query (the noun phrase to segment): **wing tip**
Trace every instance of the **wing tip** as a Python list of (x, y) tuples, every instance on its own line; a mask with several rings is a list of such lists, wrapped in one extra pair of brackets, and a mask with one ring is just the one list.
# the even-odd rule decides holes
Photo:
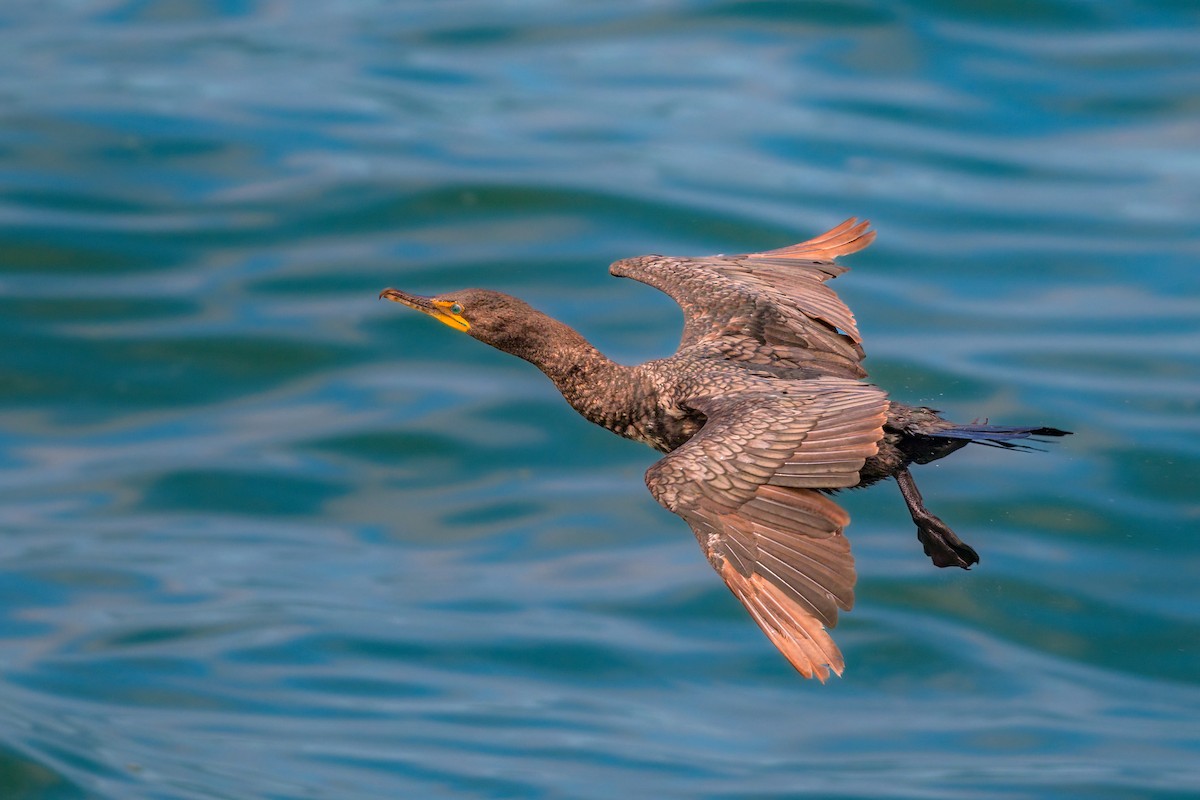
[(870, 221), (851, 217), (839, 225), (809, 240), (774, 250), (751, 254), (751, 256), (803, 260), (832, 261), (841, 256), (850, 254), (863, 250), (875, 240), (876, 232), (870, 229)]
[(767, 582), (757, 576), (745, 577), (726, 561), (719, 570), (729, 589), (744, 605), (758, 626), (797, 672), (807, 679), (815, 678), (823, 684), (827, 681), (831, 672), (840, 677), (844, 669), (844, 657), (824, 625), (814, 617), (803, 613), (792, 615), (787, 612), (783, 596)]

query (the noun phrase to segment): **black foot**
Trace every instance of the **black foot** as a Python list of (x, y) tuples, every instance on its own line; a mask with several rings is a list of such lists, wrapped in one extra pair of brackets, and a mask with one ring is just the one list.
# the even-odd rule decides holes
[(918, 522), (918, 538), (921, 542), (925, 553), (935, 565), (942, 568), (956, 566), (966, 570), (980, 561), (978, 554), (972, 547), (961, 541), (954, 532), (939, 519), (931, 515), (929, 519), (924, 519)]
[(924, 551), (938, 568), (956, 566), (966, 570), (980, 561), (979, 556), (973, 548), (966, 544), (942, 521), (925, 508), (920, 492), (907, 469), (902, 469), (895, 474), (896, 480), (907, 505), (911, 516), (918, 529), (918, 539), (922, 542)]

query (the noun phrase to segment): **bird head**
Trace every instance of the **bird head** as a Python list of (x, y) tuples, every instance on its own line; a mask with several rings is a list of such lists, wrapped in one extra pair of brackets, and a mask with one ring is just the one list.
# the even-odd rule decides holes
[(388, 287), (380, 293), (380, 298), (400, 303), (428, 315), (454, 329), (465, 333), (496, 348), (518, 354), (522, 342), (526, 341), (546, 318), (520, 299), (496, 291), (481, 289), (467, 289), (430, 297), (412, 294)]

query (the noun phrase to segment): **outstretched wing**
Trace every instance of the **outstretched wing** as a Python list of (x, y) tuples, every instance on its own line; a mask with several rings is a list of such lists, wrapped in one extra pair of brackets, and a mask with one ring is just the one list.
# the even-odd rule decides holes
[(704, 426), (692, 439), (657, 462), (646, 473), (647, 486), (659, 503), (688, 521), (708, 559), (760, 627), (800, 673), (825, 681), (830, 669), (841, 675), (844, 659), (826, 629), (836, 626), (838, 610), (853, 606), (854, 564), (843, 530), (850, 518), (833, 502), (814, 489), (854, 486), (864, 461), (876, 453), (887, 408), (886, 395), (874, 386), (839, 378), (821, 378), (806, 382), (805, 395), (752, 394), (721, 398), (701, 398), (688, 403), (707, 416)]
[(864, 354), (853, 314), (825, 282), (848, 269), (834, 263), (834, 258), (866, 248), (875, 237), (867, 222), (852, 218), (828, 232), (806, 242), (762, 253), (696, 258), (644, 256), (617, 261), (609, 267), (612, 275), (633, 278), (666, 292), (682, 307), (686, 321), (679, 351), (690, 350), (696, 355), (718, 357), (769, 368), (786, 377), (810, 377), (821, 374), (852, 378), (867, 376), (861, 365)]

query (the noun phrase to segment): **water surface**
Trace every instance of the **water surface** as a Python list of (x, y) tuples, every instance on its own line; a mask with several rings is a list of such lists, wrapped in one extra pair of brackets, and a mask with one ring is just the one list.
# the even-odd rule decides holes
[[(709, 3), (87, 1), (6, 4), (0, 23), (0, 796), (23, 799), (496, 797), (1185, 798), (1200, 792), (1200, 455), (1200, 227), (1199, 16), (1192, 3)], [(610, 260), (649, 251), (688, 254), (760, 250), (807, 238), (853, 214), (872, 218), (880, 237), (836, 283), (865, 333), (872, 378), (903, 401), (937, 406), (953, 418), (1055, 425), (1077, 433), (1047, 453), (966, 452), (917, 472), (925, 497), (984, 557), (971, 573), (931, 568), (891, 485), (844, 495), (859, 572), (857, 606), (836, 631), (849, 668), (825, 686), (797, 678), (711, 572), (683, 523), (655, 505), (641, 481), (655, 454), (582, 422), (533, 368), (374, 297), (387, 284), (427, 292), (477, 284), (513, 292), (577, 327), (613, 357), (628, 363), (667, 354), (679, 339), (680, 312), (653, 289), (607, 277)]]

